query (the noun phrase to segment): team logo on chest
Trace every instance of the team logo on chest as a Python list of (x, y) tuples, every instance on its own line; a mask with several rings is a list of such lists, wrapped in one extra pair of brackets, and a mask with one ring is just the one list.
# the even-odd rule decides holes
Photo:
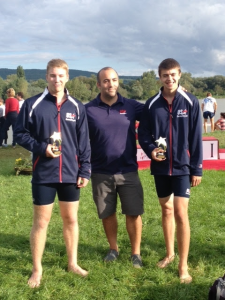
[(188, 117), (188, 110), (186, 109), (179, 109), (177, 112), (177, 117)]
[(66, 121), (76, 122), (76, 114), (74, 113), (66, 113)]
[(120, 114), (126, 114), (126, 110), (120, 110)]

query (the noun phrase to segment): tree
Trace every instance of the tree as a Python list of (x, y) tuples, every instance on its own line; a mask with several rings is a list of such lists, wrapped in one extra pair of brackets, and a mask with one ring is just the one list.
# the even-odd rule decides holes
[(132, 83), (131, 89), (130, 94), (131, 92), (131, 98), (136, 99), (142, 99), (143, 92), (143, 88), (140, 82), (141, 81), (136, 81)]
[(158, 89), (157, 81), (155, 72), (153, 71), (147, 71), (149, 72), (144, 72), (142, 76), (140, 81), (143, 88), (143, 95), (142, 99), (147, 99), (154, 95)]
[(25, 80), (25, 73), (22, 66), (18, 66), (17, 69), (17, 77), (20, 78), (24, 78)]
[(87, 102), (89, 100), (91, 93), (92, 92), (88, 89), (86, 84), (82, 82), (82, 78), (78, 77), (75, 77), (66, 84), (67, 89), (68, 88), (70, 95), (76, 98), (81, 101)]
[(6, 90), (5, 86), (6, 86), (5, 82), (1, 76), (0, 79), (0, 98), (4, 98), (4, 93)]

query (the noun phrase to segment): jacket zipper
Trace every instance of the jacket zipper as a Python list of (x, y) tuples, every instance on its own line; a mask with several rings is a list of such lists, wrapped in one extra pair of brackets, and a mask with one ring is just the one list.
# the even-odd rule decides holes
[[(58, 114), (57, 116), (58, 132), (62, 133), (61, 132), (61, 124), (60, 113), (61, 105), (56, 104), (57, 106)], [(59, 180), (61, 184), (62, 182), (62, 155), (60, 155), (59, 158)], [(59, 150), (61, 150), (61, 144), (59, 147)]]
[(170, 119), (169, 124), (169, 130), (170, 142), (169, 140), (170, 146), (170, 167), (169, 174), (171, 177), (172, 173), (172, 120), (173, 116), (172, 115), (172, 104), (168, 104), (169, 106)]

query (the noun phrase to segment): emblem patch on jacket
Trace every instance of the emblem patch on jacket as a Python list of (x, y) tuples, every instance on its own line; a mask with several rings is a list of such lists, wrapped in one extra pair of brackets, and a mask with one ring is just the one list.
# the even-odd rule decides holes
[(69, 121), (76, 122), (76, 114), (74, 113), (66, 113), (66, 121)]
[(188, 113), (187, 109), (179, 109), (177, 112), (177, 117), (188, 117)]

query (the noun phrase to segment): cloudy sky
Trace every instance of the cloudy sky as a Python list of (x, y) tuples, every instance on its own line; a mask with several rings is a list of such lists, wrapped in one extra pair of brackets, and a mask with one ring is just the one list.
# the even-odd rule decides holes
[(0, 0), (1, 7), (0, 12), (0, 68), (15, 68), (20, 64), (25, 69), (35, 68), (45, 69), (48, 61), (53, 58), (61, 58), (67, 61), (69, 68), (96, 72), (104, 66), (111, 66), (117, 70), (120, 75), (140, 75), (147, 70), (156, 70), (160, 62), (164, 59), (170, 57), (174, 58), (180, 62), (183, 72), (190, 72), (194, 76), (204, 76), (225, 75), (225, 0), (219, 0), (136, 0), (37, 0)]

